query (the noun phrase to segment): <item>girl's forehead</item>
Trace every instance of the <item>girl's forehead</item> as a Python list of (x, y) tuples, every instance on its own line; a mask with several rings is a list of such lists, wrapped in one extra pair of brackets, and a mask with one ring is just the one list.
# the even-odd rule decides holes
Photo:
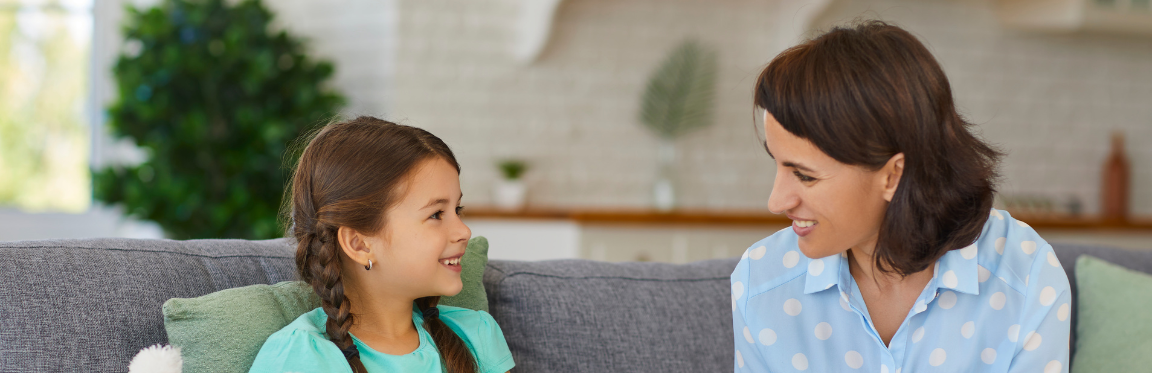
[(416, 203), (421, 205), (416, 208), (421, 208), (429, 202), (444, 199), (451, 201), (458, 199), (460, 195), (459, 176), (455, 168), (446, 161), (437, 157), (420, 162), (412, 171), (406, 182), (401, 186), (403, 194), (401, 198), (403, 204)]

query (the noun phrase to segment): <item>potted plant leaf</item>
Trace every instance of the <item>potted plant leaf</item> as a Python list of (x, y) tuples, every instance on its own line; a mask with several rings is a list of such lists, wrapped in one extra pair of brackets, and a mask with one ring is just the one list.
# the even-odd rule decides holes
[(711, 125), (717, 69), (717, 57), (715, 51), (693, 40), (687, 40), (678, 45), (666, 58), (650, 77), (642, 98), (640, 121), (659, 138), (659, 145), (657, 178), (653, 187), (653, 201), (656, 208), (662, 211), (672, 210), (676, 205), (674, 181), (675, 140), (687, 133)]
[(502, 178), (496, 183), (493, 196), (495, 204), (498, 208), (506, 210), (517, 210), (522, 209), (525, 204), (526, 196), (526, 186), (523, 181), (522, 177), (527, 168), (526, 162), (516, 159), (506, 159), (498, 162), (497, 165), (500, 170)]

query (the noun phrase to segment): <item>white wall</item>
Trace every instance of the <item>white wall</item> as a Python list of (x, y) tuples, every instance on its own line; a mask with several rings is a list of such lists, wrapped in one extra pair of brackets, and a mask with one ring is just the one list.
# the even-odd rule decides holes
[[(647, 206), (655, 173), (655, 140), (635, 119), (647, 75), (674, 44), (690, 36), (714, 45), (720, 52), (719, 104), (714, 126), (679, 140), (680, 199), (685, 207), (762, 209), (771, 188), (773, 167), (752, 134), (751, 90), (758, 71), (774, 56), (777, 19), (784, 18), (781, 2), (761, 0), (566, 0), (556, 15), (555, 32), (538, 61), (525, 67), (515, 63), (509, 53), (519, 0), (401, 0), (397, 68), (391, 116), (428, 129), (446, 139), (459, 155), (464, 168), (462, 183), (469, 202), (486, 202), (496, 175), (494, 160), (510, 156), (527, 158), (535, 166), (528, 174), (531, 204), (554, 206)], [(1061, 203), (1073, 195), (1082, 200), (1086, 213), (1097, 211), (1098, 185), (1110, 130), (1125, 129), (1133, 168), (1132, 212), (1152, 216), (1152, 76), (1152, 37), (1031, 34), (1004, 28), (996, 21), (995, 0), (843, 0), (834, 2), (818, 24), (841, 23), (859, 17), (891, 20), (919, 36), (933, 51), (952, 81), (958, 106), (986, 138), (1006, 151), (1001, 190), (1008, 195), (1045, 195)]]

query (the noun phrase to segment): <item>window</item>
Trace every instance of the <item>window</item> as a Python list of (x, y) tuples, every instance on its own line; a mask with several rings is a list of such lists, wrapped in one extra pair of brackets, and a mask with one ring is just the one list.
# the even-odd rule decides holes
[(92, 0), (0, 0), (0, 123), (0, 206), (13, 207), (27, 211), (47, 211), (80, 212), (87, 210), (91, 202), (89, 166), (90, 131), (87, 120), (92, 19)]

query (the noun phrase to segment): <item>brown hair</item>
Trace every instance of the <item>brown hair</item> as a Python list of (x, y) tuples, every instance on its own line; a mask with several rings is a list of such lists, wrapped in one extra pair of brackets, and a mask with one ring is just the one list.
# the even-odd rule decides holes
[[(337, 240), (337, 231), (342, 225), (366, 234), (378, 232), (385, 224), (385, 211), (399, 199), (397, 187), (420, 162), (429, 159), (440, 158), (450, 163), (459, 172), (460, 168), (451, 151), (443, 141), (425, 130), (363, 116), (350, 121), (327, 125), (317, 132), (303, 151), (296, 168), (291, 187), (290, 234), (297, 239), (296, 263), (299, 277), (311, 285), (318, 296), (327, 315), (326, 334), (345, 354), (354, 373), (366, 372), (349, 332), (354, 319), (342, 282), (341, 248)], [(449, 372), (475, 373), (477, 365), (467, 346), (443, 321), (434, 315), (424, 319), (424, 326), (432, 337)], [(426, 297), (415, 300), (416, 306), (422, 311), (435, 307), (440, 297)]]
[(896, 192), (884, 215), (874, 256), (875, 263), (881, 271), (906, 275), (924, 270), (948, 251), (970, 245), (979, 235), (992, 207), (997, 163), (1001, 153), (969, 132), (971, 125), (956, 112), (949, 82), (939, 65), (926, 47), (907, 31), (880, 21), (867, 21), (853, 27), (839, 27), (779, 54), (761, 73), (755, 89), (754, 105), (766, 110), (790, 133), (810, 141), (822, 151), (839, 162), (879, 170), (896, 153), (905, 154), (905, 167)]

